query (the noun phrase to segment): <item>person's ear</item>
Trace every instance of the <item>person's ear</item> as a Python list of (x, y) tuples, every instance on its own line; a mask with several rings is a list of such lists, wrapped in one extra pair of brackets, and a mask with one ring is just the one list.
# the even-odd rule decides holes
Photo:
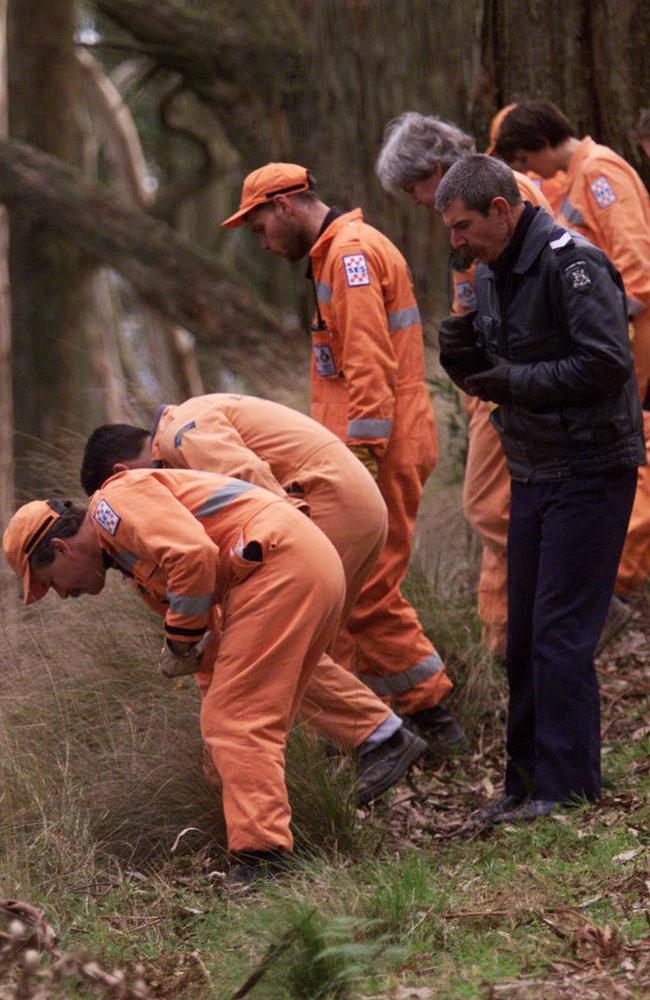
[(129, 465), (123, 462), (117, 462), (112, 465), (112, 473), (115, 474), (122, 471), (127, 471), (131, 468)]
[(70, 552), (70, 548), (66, 540), (61, 538), (56, 538), (52, 540), (52, 547), (58, 556), (58, 554), (64, 555)]

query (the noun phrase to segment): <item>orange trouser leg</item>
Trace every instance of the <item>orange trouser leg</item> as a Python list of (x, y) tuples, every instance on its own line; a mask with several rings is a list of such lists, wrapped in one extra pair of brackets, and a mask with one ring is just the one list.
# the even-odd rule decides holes
[[(309, 469), (298, 475), (297, 480), (304, 490), (313, 521), (333, 543), (343, 563), (347, 589), (343, 620), (383, 547), (387, 531), (387, 517), (386, 506), (372, 478), (362, 464), (352, 457), (346, 446), (337, 442), (323, 448), (310, 460)], [(327, 656), (323, 656), (311, 678), (300, 708), (300, 718), (313, 725), (341, 748), (350, 749), (358, 747), (390, 714), (390, 710), (369, 688)]]
[(246, 528), (247, 541), (259, 540), (266, 557), (244, 581), (233, 586), (225, 602), (222, 631), (210, 682), (201, 705), (201, 732), (222, 781), (224, 810), (230, 851), (292, 849), (291, 816), (285, 781), (285, 749), (287, 734), (310, 677), (324, 651), (337, 633), (344, 597), (344, 578), (340, 560), (327, 538), (306, 518), (287, 517), (284, 505), (273, 505), (253, 518)]
[(466, 519), (483, 543), (483, 553), (478, 588), (478, 610), (483, 626), (485, 644), (492, 650), (505, 654), (507, 622), (507, 542), (510, 500), (510, 476), (498, 433), (490, 421), (493, 405), (479, 400), (470, 400), (468, 406), (469, 417), (468, 430), (468, 451), (463, 494), (463, 506)]
[(417, 512), (422, 491), (422, 481), (415, 467), (397, 469), (384, 459), (381, 464), (378, 484), (388, 509), (388, 534), (386, 543), (369, 575), (347, 620), (347, 628), (357, 647), (356, 672), (376, 693), (391, 697), (400, 713), (407, 714), (436, 705), (452, 687), (441, 659), (425, 634), (416, 612), (401, 594), (400, 587), (407, 570)]
[[(650, 574), (650, 466), (646, 465), (639, 468), (636, 494), (616, 581), (616, 592), (623, 594), (642, 587)], [(646, 310), (634, 320), (634, 336), (632, 344), (637, 382), (642, 402), (645, 400), (650, 382), (650, 316), (645, 316), (650, 310)], [(644, 411), (644, 432), (648, 462), (650, 463), (650, 413)]]
[(326, 654), (321, 657), (308, 683), (299, 711), (300, 719), (323, 733), (339, 748), (347, 750), (357, 748), (391, 715), (391, 711), (381, 699), (356, 677)]
[(325, 533), (336, 549), (342, 561), (346, 579), (346, 599), (342, 619), (344, 623), (363, 585), (385, 544), (388, 528), (388, 516), (384, 499), (371, 476), (344, 444), (336, 442), (321, 449), (311, 461), (309, 471), (297, 478), (305, 492), (305, 498), (310, 507), (312, 521)]

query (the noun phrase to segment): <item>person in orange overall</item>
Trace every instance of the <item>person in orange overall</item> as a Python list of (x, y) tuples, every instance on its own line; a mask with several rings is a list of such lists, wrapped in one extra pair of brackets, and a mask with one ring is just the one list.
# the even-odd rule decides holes
[[(475, 398), (464, 397), (468, 420), (468, 448), (463, 491), (463, 509), (468, 522), (481, 539), (483, 548), (478, 588), (478, 610), (486, 646), (500, 655), (504, 655), (507, 624), (507, 567), (506, 554), (510, 497), (510, 478), (499, 436), (489, 419), (495, 404)], [(414, 204), (434, 208), (435, 196), (440, 181), (452, 164), (475, 151), (474, 139), (454, 125), (435, 117), (407, 111), (386, 126), (382, 148), (377, 161), (377, 173), (385, 189), (394, 192), (404, 191), (410, 194)], [(476, 265), (461, 255), (452, 253), (453, 313), (462, 315), (475, 309), (474, 275)], [(523, 199), (550, 212), (549, 203), (535, 181), (521, 173), (515, 175)]]
[[(517, 169), (533, 170), (545, 179), (559, 170), (567, 171), (567, 188), (557, 219), (559, 223), (586, 236), (606, 253), (620, 272), (626, 288), (635, 368), (641, 401), (647, 401), (650, 382), (650, 197), (637, 172), (617, 153), (587, 136), (579, 140), (562, 111), (547, 100), (522, 101), (503, 119), (495, 152)], [(616, 583), (616, 593), (624, 596), (642, 587), (650, 573), (650, 469), (647, 465), (640, 468), (636, 496)], [(650, 456), (650, 412), (643, 413), (646, 448)]]
[(441, 659), (424, 632), (415, 611), (400, 591), (408, 563), (417, 512), (424, 484), (435, 463), (437, 450), (433, 413), (425, 384), (422, 331), (408, 267), (400, 253), (387, 238), (364, 222), (360, 208), (343, 214), (321, 202), (307, 168), (294, 164), (270, 163), (248, 175), (244, 181), (239, 210), (221, 224), (228, 228), (247, 224), (263, 249), (294, 262), (309, 255), (309, 274), (315, 290), (316, 312), (312, 326), (311, 415), (347, 444), (375, 478), (388, 508), (388, 535), (386, 544), (361, 591), (345, 625), (354, 644), (353, 670), (377, 693), (390, 697), (400, 713), (440, 745), (463, 751), (467, 748), (466, 738), (456, 719), (439, 703), (452, 687)]
[[(312, 521), (331, 539), (342, 561), (346, 579), (346, 598), (342, 614), (343, 622), (386, 539), (386, 507), (370, 474), (338, 438), (307, 416), (273, 401), (235, 394), (211, 394), (190, 399), (179, 405), (160, 406), (151, 431), (125, 424), (110, 424), (97, 428), (87, 441), (81, 468), (81, 485), (91, 495), (110, 477), (123, 469), (163, 466), (231, 475), (263, 487), (286, 500), (288, 496), (303, 507), (307, 504)], [(376, 760), (370, 774), (364, 766), (357, 785), (359, 805), (377, 797), (386, 782), (392, 784), (418, 746), (398, 718), (370, 689), (324, 654), (307, 688), (301, 706), (301, 718), (312, 723), (339, 747), (359, 750), (361, 762), (371, 750)]]
[[(269, 491), (231, 477), (184, 470), (133, 469), (116, 474), (93, 495), (87, 511), (67, 501), (33, 501), (18, 509), (3, 535), (3, 552), (15, 573), (22, 578), (25, 604), (38, 601), (51, 586), (62, 599), (101, 592), (108, 567), (116, 567), (131, 579), (146, 602), (164, 617), (165, 642), (160, 667), (167, 677), (195, 672), (202, 694), (201, 732), (221, 781), (229, 848), (235, 863), (233, 881), (246, 883), (260, 871), (282, 866), (293, 846), (284, 759), (287, 735), (312, 674), (338, 630), (345, 593), (345, 581), (340, 559), (326, 536), (289, 503)], [(211, 630), (219, 628), (219, 643), (210, 641)]]

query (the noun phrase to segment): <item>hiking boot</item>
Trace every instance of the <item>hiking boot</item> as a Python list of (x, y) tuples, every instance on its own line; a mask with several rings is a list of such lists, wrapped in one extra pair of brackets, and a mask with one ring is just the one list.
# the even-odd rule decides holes
[(602, 652), (603, 648), (625, 628), (632, 617), (632, 609), (623, 601), (614, 594), (611, 599), (607, 615), (596, 646), (594, 655), (597, 656)]
[(433, 756), (442, 754), (464, 756), (470, 754), (470, 745), (464, 730), (456, 718), (445, 708), (441, 705), (437, 705), (431, 708), (423, 709), (404, 717), (405, 722), (427, 742), (429, 755)]
[(494, 824), (505, 823), (528, 822), (548, 816), (562, 806), (561, 802), (556, 800), (526, 799), (518, 805), (510, 809), (504, 809), (492, 818), (491, 822)]
[(233, 864), (226, 878), (226, 885), (231, 889), (244, 889), (261, 880), (273, 880), (286, 871), (288, 863), (288, 853), (281, 850), (258, 851), (245, 851), (232, 853)]
[(383, 742), (364, 751), (362, 743), (358, 756), (356, 789), (358, 806), (363, 806), (375, 800), (391, 787), (406, 773), (410, 766), (424, 754), (427, 748), (426, 742), (402, 725), (393, 735)]
[(509, 813), (525, 801), (525, 797), (521, 797), (508, 794), (504, 794), (495, 801), (480, 809), (474, 814), (476, 819), (483, 823), (489, 824), (502, 822), (502, 817), (504, 813)]

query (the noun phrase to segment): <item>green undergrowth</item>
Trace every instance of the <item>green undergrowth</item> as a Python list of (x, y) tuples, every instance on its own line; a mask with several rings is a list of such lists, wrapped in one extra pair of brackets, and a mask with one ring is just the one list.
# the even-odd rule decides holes
[[(471, 760), (429, 765), (370, 812), (354, 809), (352, 760), (332, 756), (320, 738), (299, 724), (290, 738), (287, 773), (296, 843), (296, 861), (286, 878), (236, 897), (224, 890), (225, 834), (218, 794), (203, 774), (197, 693), (191, 678), (169, 684), (154, 668), (161, 642), (159, 623), (117, 577), (97, 599), (60, 602), (51, 596), (27, 610), (5, 600), (0, 631), (0, 896), (38, 905), (60, 936), (58, 948), (137, 975), (141, 965), (150, 997), (165, 1000), (288, 1000), (314, 998), (412, 1000), (605, 998), (650, 996), (643, 960), (650, 950), (648, 917), (650, 801), (647, 666), (641, 633), (613, 665), (604, 704), (619, 711), (604, 748), (605, 797), (597, 809), (576, 808), (527, 827), (481, 833), (464, 821), (484, 795), (497, 794), (503, 743), (504, 678), (502, 668), (481, 650), (474, 602), (478, 552), (461, 518), (457, 477), (450, 477), (425, 495), (407, 591), (455, 683), (451, 702), (473, 741)], [(118, 995), (71, 977), (56, 1000)], [(0, 1000), (15, 1000), (15, 969), (0, 962)], [(571, 993), (559, 979), (573, 975)], [(585, 977), (584, 994), (575, 984), (575, 977)]]
[[(489, 985), (518, 975), (543, 976), (558, 962), (575, 961), (581, 928), (614, 929), (616, 938), (630, 948), (648, 936), (647, 895), (650, 796), (639, 789), (629, 770), (646, 759), (650, 744), (640, 741), (633, 750), (613, 751), (611, 764), (620, 776), (620, 794), (629, 798), (623, 807), (607, 800), (598, 810), (580, 808), (523, 828), (507, 827), (483, 838), (430, 845), (420, 852), (391, 846), (377, 852), (356, 850), (354, 856), (331, 849), (298, 856), (294, 870), (282, 881), (234, 899), (223, 892), (218, 861), (204, 850), (188, 851), (135, 868), (108, 865), (107, 855), (86, 856), (84, 865), (60, 864), (56, 882), (33, 871), (28, 884), (3, 885), (2, 892), (19, 896), (26, 890), (62, 934), (63, 949), (84, 949), (121, 968), (143, 963), (154, 997), (231, 998), (258, 972), (259, 978), (246, 995), (256, 998), (406, 996), (409, 985), (441, 1000), (488, 996)], [(375, 845), (381, 815), (364, 819), (358, 844)], [(623, 954), (597, 954), (592, 961), (619, 965)], [(39, 844), (42, 856), (53, 848), (45, 831)]]

